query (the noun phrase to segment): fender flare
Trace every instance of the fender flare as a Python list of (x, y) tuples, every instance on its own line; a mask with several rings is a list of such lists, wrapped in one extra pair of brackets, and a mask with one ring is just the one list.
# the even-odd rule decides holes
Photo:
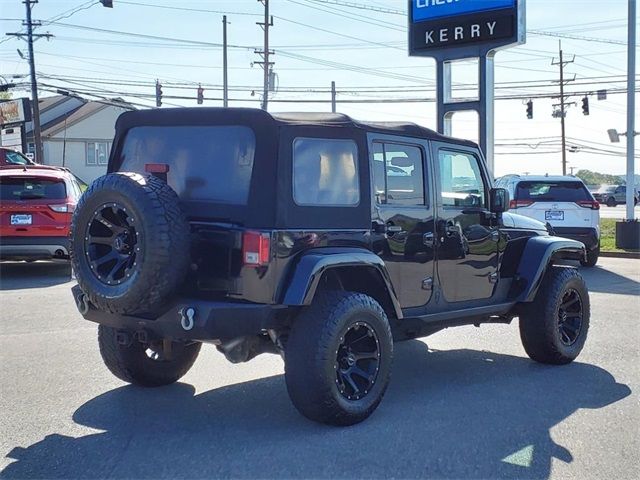
[(528, 240), (522, 253), (516, 275), (521, 291), (517, 294), (516, 301), (521, 302), (532, 302), (540, 287), (545, 274), (548, 268), (553, 265), (553, 261), (557, 259), (566, 259), (583, 260), (586, 256), (586, 247), (581, 242), (564, 238), (548, 236), (536, 236)]
[(342, 267), (367, 267), (372, 269), (377, 273), (384, 284), (386, 291), (390, 298), (396, 315), (399, 320), (403, 317), (400, 305), (385, 265), (382, 259), (370, 251), (364, 249), (344, 247), (346, 248), (334, 248), (312, 249), (303, 253), (292, 266), (280, 289), (279, 304), (290, 306), (307, 306), (311, 304), (323, 274), (330, 269)]

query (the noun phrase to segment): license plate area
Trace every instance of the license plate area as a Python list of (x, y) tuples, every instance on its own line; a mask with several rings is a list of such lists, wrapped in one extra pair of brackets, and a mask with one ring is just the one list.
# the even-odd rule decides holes
[(20, 226), (27, 225), (31, 225), (32, 223), (32, 215), (28, 214), (12, 214), (10, 220), (10, 224), (13, 225)]
[(549, 211), (545, 211), (545, 220), (548, 221), (564, 221), (564, 211), (560, 211), (553, 210)]

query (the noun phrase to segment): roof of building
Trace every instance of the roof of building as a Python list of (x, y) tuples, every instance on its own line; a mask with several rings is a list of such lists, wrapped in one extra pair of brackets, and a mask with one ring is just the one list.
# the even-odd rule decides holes
[(107, 105), (95, 102), (88, 102), (75, 109), (65, 114), (42, 126), (42, 136), (47, 137), (55, 134), (66, 127), (68, 127), (89, 116), (107, 107)]
[(54, 95), (56, 96), (45, 97), (39, 99), (39, 108), (41, 113), (53, 107), (62, 103), (70, 98), (70, 97), (62, 95)]

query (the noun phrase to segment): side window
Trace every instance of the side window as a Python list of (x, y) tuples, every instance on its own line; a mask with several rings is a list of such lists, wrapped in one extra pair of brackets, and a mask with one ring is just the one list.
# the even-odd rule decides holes
[(303, 206), (355, 206), (359, 204), (360, 193), (357, 164), (358, 160), (357, 144), (351, 140), (311, 138), (297, 138), (293, 144), (293, 197), (296, 204)]
[(383, 142), (373, 142), (373, 167), (374, 191), (377, 203), (381, 204), (413, 206), (425, 205), (424, 160), (422, 150), (416, 146)]
[(477, 157), (471, 154), (445, 150), (440, 150), (439, 155), (440, 182), (441, 186), (442, 203), (444, 207), (486, 207), (486, 196), (485, 187), (482, 176)]

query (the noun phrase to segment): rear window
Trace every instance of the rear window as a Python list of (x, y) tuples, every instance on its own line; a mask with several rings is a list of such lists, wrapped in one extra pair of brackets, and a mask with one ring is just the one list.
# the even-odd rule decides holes
[(0, 199), (4, 201), (11, 200), (23, 200), (36, 199), (59, 200), (66, 199), (67, 197), (65, 184), (63, 180), (39, 178), (37, 177), (6, 177), (0, 177)]
[(18, 152), (6, 150), (2, 150), (4, 161), (5, 164), (12, 165), (27, 165), (34, 164), (26, 157)]
[(293, 197), (296, 204), (302, 206), (355, 206), (359, 204), (359, 186), (357, 164), (358, 153), (356, 144), (351, 140), (312, 138), (297, 138), (293, 145)]
[(183, 200), (208, 201), (230, 204), (241, 205), (247, 204), (255, 152), (255, 136), (251, 128), (239, 126), (183, 126), (157, 127), (133, 127), (127, 134), (122, 151), (119, 170), (143, 173), (147, 163), (169, 164), (168, 183)]
[(587, 200), (592, 200), (591, 196), (582, 182), (544, 182), (522, 182), (518, 183), (516, 193), (516, 200), (531, 200), (535, 202), (575, 202)]

